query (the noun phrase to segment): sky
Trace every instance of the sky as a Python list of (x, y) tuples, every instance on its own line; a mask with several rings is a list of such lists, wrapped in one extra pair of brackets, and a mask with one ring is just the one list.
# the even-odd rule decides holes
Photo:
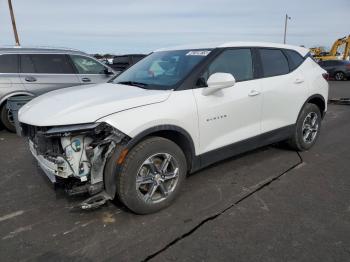
[[(176, 45), (210, 42), (248, 41), (283, 42), (284, 22), (286, 12), (292, 19), (288, 21), (287, 44), (303, 45), (307, 47), (322, 46), (329, 48), (336, 39), (350, 34), (350, 0), (208, 0), (81, 0), (12, 0), (21, 44), (23, 46), (35, 46), (68, 47), (77, 49), (90, 53), (112, 53), (116, 54), (135, 53), (147, 53), (159, 48)], [(14, 44), (14, 40), (7, 0), (0, 0), (0, 46)]]

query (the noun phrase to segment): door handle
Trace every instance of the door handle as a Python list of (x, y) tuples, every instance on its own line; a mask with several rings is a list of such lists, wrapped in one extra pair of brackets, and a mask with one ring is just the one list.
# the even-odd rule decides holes
[(81, 81), (86, 82), (91, 82), (91, 79), (86, 77), (85, 77), (81, 79), (83, 80)]
[(25, 81), (30, 82), (35, 82), (38, 80), (36, 78), (31, 76), (27, 76), (26, 78), (25, 76)]
[(256, 90), (251, 90), (249, 94), (247, 95), (251, 97), (256, 96), (260, 94), (260, 92)]
[(303, 83), (304, 81), (304, 79), (300, 78), (296, 78), (298, 79), (295, 79), (294, 83), (297, 84)]

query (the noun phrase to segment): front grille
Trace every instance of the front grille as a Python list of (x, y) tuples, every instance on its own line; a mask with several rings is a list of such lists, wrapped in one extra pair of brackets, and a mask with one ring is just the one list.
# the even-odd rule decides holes
[(42, 127), (30, 125), (22, 123), (21, 122), (22, 134), (22, 135), (27, 137), (33, 140), (34, 138), (37, 134), (41, 134), (49, 129), (49, 127)]

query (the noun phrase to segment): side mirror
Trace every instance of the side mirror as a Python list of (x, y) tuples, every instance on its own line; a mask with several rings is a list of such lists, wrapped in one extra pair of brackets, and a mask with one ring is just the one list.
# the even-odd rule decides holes
[(235, 82), (236, 82), (235, 79), (232, 74), (228, 73), (214, 73), (208, 78), (207, 83), (208, 86), (204, 88), (203, 89), (202, 94), (205, 96), (212, 94), (221, 89), (222, 89), (234, 86)]
[(104, 69), (104, 74), (109, 75), (114, 75), (114, 73), (111, 69), (107, 68)]

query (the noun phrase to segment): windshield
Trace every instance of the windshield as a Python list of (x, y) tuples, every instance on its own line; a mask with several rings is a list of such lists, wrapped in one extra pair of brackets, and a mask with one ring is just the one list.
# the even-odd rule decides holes
[(206, 57), (211, 52), (208, 50), (177, 50), (175, 51), (162, 51), (153, 53), (146, 57), (113, 80), (113, 83), (132, 85), (147, 89), (156, 89), (165, 90), (174, 88), (174, 86), (184, 79), (190, 71)]

